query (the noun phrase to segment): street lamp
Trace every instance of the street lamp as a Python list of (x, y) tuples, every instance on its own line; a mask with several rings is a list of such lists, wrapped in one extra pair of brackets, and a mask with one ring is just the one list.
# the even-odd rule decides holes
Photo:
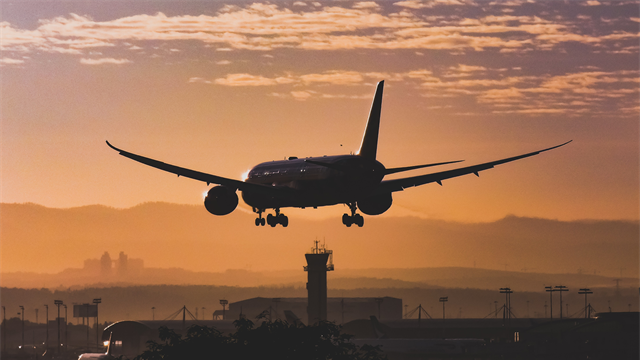
[(21, 314), (22, 318), (22, 338), (21, 349), (24, 349), (24, 306), (19, 306), (21, 310), (22, 311), (18, 314)]
[(373, 300), (377, 303), (378, 313), (378, 319), (381, 320), (381, 303), (382, 303), (384, 299), (379, 297), (377, 298), (376, 298)]
[(60, 336), (60, 305), (64, 304), (62, 300), (54, 300), (54, 303), (57, 307), (58, 314), (57, 315), (57, 332), (58, 338), (57, 342), (58, 354), (59, 356), (61, 351), (60, 346), (61, 341)]
[(65, 310), (65, 335), (64, 339), (65, 349), (65, 353), (67, 352), (68, 348), (68, 319), (67, 315), (68, 315), (67, 309), (67, 305), (65, 304), (63, 304), (63, 306)]
[(445, 319), (445, 304), (448, 300), (448, 297), (441, 297), (440, 296), (439, 301), (442, 302), (443, 306), (443, 319)]
[(155, 320), (155, 309), (157, 308), (153, 307), (151, 308), (152, 312), (152, 320)]
[(2, 353), (5, 353), (6, 351), (6, 307), (4, 306), (2, 306), (3, 313), (2, 332)]
[(49, 332), (49, 328), (48, 313), (48, 304), (45, 304), (44, 306), (46, 310), (46, 333), (45, 348), (45, 352), (48, 351)]
[(3, 313), (2, 332), (2, 353), (5, 353), (6, 351), (6, 307), (4, 306), (2, 306)]
[(95, 298), (97, 299), (93, 299), (93, 302), (96, 306), (96, 347), (98, 351), (100, 350), (99, 347), (99, 330), (98, 311), (98, 304), (102, 303), (101, 302), (101, 298)]

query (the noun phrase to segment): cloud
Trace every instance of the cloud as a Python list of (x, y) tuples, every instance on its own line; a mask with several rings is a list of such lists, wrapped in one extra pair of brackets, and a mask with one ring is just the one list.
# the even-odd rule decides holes
[[(209, 81), (198, 78), (196, 82), (228, 86), (291, 86), (299, 88), (286, 92), (271, 92), (270, 96), (299, 100), (318, 98), (331, 99), (335, 98), (354, 99), (370, 98), (370, 93), (355, 95), (340, 94), (327, 89), (326, 85), (339, 86), (370, 86), (381, 79), (390, 82), (401, 82), (419, 89), (420, 95), (429, 98), (443, 98), (470, 97), (498, 114), (527, 114), (532, 115), (564, 113), (574, 117), (580, 114), (584, 116), (617, 112), (626, 116), (635, 115), (630, 109), (635, 109), (638, 105), (640, 73), (634, 70), (614, 71), (596, 71), (589, 69), (582, 71), (551, 76), (497, 76), (505, 69), (499, 68), (489, 68), (461, 64), (445, 70), (439, 75), (430, 70), (420, 69), (404, 72), (362, 72), (335, 70), (322, 73), (300, 74), (287, 74), (273, 77), (245, 74), (230, 74), (225, 77)], [(450, 70), (459, 71), (469, 75), (465, 78), (449, 77)], [(617, 99), (612, 109), (608, 99)]]
[(268, 86), (284, 84), (289, 84), (296, 81), (286, 76), (285, 77), (269, 78), (261, 76), (257, 76), (244, 73), (238, 74), (229, 74), (223, 78), (216, 79), (212, 82), (219, 85), (230, 86)]
[[(420, 1), (409, 0), (393, 3), (403, 8), (399, 13), (382, 14), (378, 4), (371, 1), (356, 2), (350, 9), (335, 3), (321, 8), (301, 9), (298, 3), (295, 10), (275, 4), (255, 3), (245, 6), (226, 5), (213, 15), (188, 15), (168, 16), (162, 13), (133, 15), (105, 21), (97, 21), (85, 16), (75, 15), (41, 20), (36, 30), (19, 29), (6, 22), (0, 23), (0, 48), (5, 52), (29, 52), (38, 51), (85, 55), (85, 49), (122, 46), (132, 50), (131, 42), (137, 42), (136, 49), (144, 41), (198, 41), (219, 51), (247, 50), (254, 51), (269, 51), (286, 48), (326, 51), (360, 49), (386, 49), (441, 50), (458, 53), (469, 50), (482, 51), (493, 48), (505, 52), (525, 52), (535, 50), (548, 50), (560, 44), (576, 42), (599, 47), (621, 41), (636, 41), (639, 33), (613, 30), (581, 33), (573, 23), (558, 18), (505, 14), (466, 18), (455, 15), (432, 15), (420, 9), (438, 5), (474, 5), (471, 1), (454, 0)], [(612, 48), (603, 50), (620, 51)]]
[(380, 6), (376, 3), (372, 1), (365, 1), (363, 2), (359, 2), (355, 3), (352, 7), (355, 9), (372, 9), (376, 10), (380, 9)]
[(193, 77), (188, 80), (188, 83), (197, 83), (212, 84), (213, 82), (200, 77)]
[(305, 91), (292, 91), (291, 94), (292, 97), (297, 100), (306, 100), (313, 95), (309, 92)]
[(126, 59), (104, 58), (94, 59), (85, 58), (81, 58), (80, 61), (81, 64), (90, 65), (102, 65), (107, 64), (120, 65), (130, 63), (133, 61)]
[(488, 4), (488, 5), (493, 6), (505, 6), (516, 7), (520, 6), (525, 3), (534, 3), (534, 1), (532, 0), (509, 0), (505, 1), (493, 1)]
[(300, 81), (306, 84), (315, 83), (327, 83), (337, 85), (351, 85), (361, 83), (363, 82), (363, 76), (359, 73), (354, 71), (348, 72), (335, 71), (331, 71), (323, 74), (314, 74), (300, 75)]
[(470, 65), (458, 64), (458, 65), (454, 67), (450, 67), (451, 70), (455, 70), (460, 72), (469, 73), (469, 72), (486, 71), (486, 67), (480, 66), (474, 66)]
[(438, 5), (469, 5), (476, 4), (472, 1), (458, 0), (431, 0), (427, 1), (407, 0), (404, 1), (397, 2), (392, 5), (394, 5), (414, 9), (432, 8)]
[(19, 59), (7, 58), (0, 58), (0, 66), (9, 65), (19, 65), (24, 63), (24, 60)]
[(216, 62), (217, 65), (227, 65), (231, 64), (231, 61), (227, 60), (221, 60)]

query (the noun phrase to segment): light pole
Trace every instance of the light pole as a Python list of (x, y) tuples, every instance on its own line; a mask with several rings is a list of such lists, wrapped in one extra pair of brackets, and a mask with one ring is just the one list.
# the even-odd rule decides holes
[(18, 314), (21, 314), (22, 319), (21, 324), (22, 322), (22, 336), (21, 349), (24, 349), (24, 306), (19, 306), (21, 310), (21, 313)]
[(99, 347), (99, 333), (98, 308), (98, 304), (102, 303), (101, 302), (101, 298), (95, 298), (97, 299), (93, 299), (93, 302), (96, 306), (96, 347), (98, 351), (100, 350)]
[(506, 319), (508, 319), (510, 320), (511, 313), (510, 302), (510, 294), (514, 292), (508, 287), (505, 288), (500, 288), (500, 293), (505, 293), (505, 299), (506, 315)]
[(382, 298), (376, 298), (373, 300), (377, 303), (378, 313), (378, 319), (381, 320), (381, 303), (382, 303), (384, 299)]
[(562, 292), (567, 291), (568, 291), (568, 288), (566, 286), (560, 285), (559, 286), (555, 286), (555, 291), (560, 291), (560, 319), (562, 319)]
[(57, 347), (58, 349), (57, 352), (59, 356), (61, 351), (60, 344), (61, 340), (60, 331), (60, 305), (64, 304), (62, 300), (54, 300), (54, 303), (57, 307), (58, 314), (57, 315), (57, 333), (58, 337), (57, 342)]
[(2, 353), (4, 354), (6, 351), (6, 307), (4, 306), (2, 306), (3, 313), (2, 332)]
[(593, 292), (588, 288), (581, 288), (578, 294), (584, 294), (585, 296), (585, 305), (584, 310), (585, 314), (585, 318), (590, 318), (590, 307), (588, 310), (587, 295), (589, 294), (593, 294)]
[(439, 301), (442, 302), (443, 306), (443, 319), (445, 319), (445, 304), (448, 300), (448, 297), (441, 297), (440, 296)]
[(550, 308), (550, 319), (553, 319), (553, 308), (552, 303), (553, 305), (552, 298), (552, 293), (555, 291), (552, 286), (545, 286), (545, 291), (549, 292), (550, 296), (550, 302), (549, 300)]
[(67, 352), (68, 348), (68, 319), (67, 314), (68, 316), (67, 309), (68, 311), (67, 306), (66, 304), (63, 304), (65, 311), (65, 335), (64, 339), (65, 349), (65, 353)]
[(45, 352), (49, 351), (48, 350), (49, 333), (49, 329), (48, 312), (48, 306), (46, 303), (44, 306), (46, 310), (46, 331), (45, 348)]
[(152, 320), (155, 320), (155, 307), (153, 307), (151, 308), (152, 312)]

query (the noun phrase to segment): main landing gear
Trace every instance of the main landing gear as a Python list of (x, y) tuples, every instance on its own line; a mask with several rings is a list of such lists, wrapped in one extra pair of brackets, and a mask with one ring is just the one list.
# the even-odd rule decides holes
[(364, 223), (364, 219), (360, 214), (356, 214), (356, 212), (357, 208), (355, 203), (348, 203), (347, 205), (349, 206), (351, 211), (351, 215), (345, 214), (343, 214), (342, 219), (343, 224), (349, 227), (353, 224), (355, 224), (359, 227), (362, 227)]
[(264, 209), (254, 209), (254, 212), (257, 212), (259, 217), (255, 219), (255, 226), (265, 226), (265, 223), (273, 227), (279, 224), (284, 227), (288, 227), (288, 217), (280, 213), (280, 209), (276, 207), (275, 211), (275, 215), (269, 214), (267, 215), (266, 220), (262, 217), (262, 213), (266, 210)]

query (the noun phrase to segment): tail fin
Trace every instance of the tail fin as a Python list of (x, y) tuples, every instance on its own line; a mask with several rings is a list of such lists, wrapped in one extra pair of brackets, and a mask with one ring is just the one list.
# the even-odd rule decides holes
[(377, 86), (372, 104), (368, 121), (365, 130), (360, 148), (356, 155), (375, 160), (376, 158), (381, 109), (384, 81), (380, 81)]

